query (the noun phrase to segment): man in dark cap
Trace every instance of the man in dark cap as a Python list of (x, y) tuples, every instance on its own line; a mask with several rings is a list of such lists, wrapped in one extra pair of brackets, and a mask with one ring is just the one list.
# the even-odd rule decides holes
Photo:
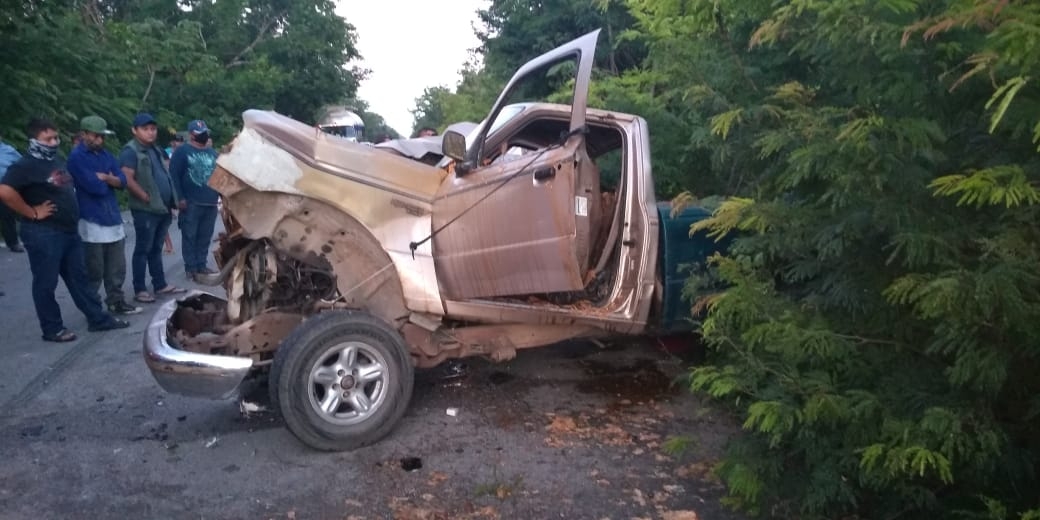
[(132, 132), (134, 137), (125, 144), (119, 156), (119, 164), (126, 178), (127, 186), (131, 196), (128, 203), (133, 218), (136, 237), (131, 263), (132, 267), (132, 279), (136, 301), (146, 303), (155, 302), (155, 296), (147, 290), (146, 269), (151, 275), (153, 289), (156, 294), (165, 295), (185, 292), (185, 290), (168, 283), (165, 277), (162, 255), (163, 242), (172, 221), (173, 211), (177, 206), (177, 195), (163, 160), (163, 151), (156, 145), (157, 133), (157, 123), (150, 114), (140, 113), (133, 119)]
[(208, 182), (215, 168), (218, 155), (210, 144), (210, 132), (205, 122), (201, 120), (193, 120), (188, 125), (189, 143), (176, 149), (170, 161), (170, 173), (177, 191), (181, 196), (180, 204), (181, 210), (178, 221), (182, 234), (181, 246), (185, 270), (188, 277), (198, 283), (198, 276), (217, 273), (207, 267), (208, 250), (214, 230), (217, 213), (218, 192), (209, 187)]

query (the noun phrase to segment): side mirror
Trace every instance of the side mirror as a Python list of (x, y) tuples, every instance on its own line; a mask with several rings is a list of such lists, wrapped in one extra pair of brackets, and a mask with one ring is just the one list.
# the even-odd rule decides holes
[(442, 151), (443, 155), (460, 162), (464, 160), (467, 150), (465, 136), (455, 131), (449, 130), (443, 134), (442, 141)]

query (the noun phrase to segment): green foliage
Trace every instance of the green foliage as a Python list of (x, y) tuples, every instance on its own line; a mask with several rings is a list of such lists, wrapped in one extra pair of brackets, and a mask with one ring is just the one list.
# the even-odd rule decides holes
[[(722, 161), (741, 162), (741, 156), (767, 160), (749, 198), (735, 198), (697, 228), (738, 237), (728, 255), (713, 260), (728, 289), (711, 297), (702, 331), (714, 350), (712, 364), (693, 369), (693, 388), (728, 402), (743, 416), (748, 436), (735, 441), (719, 470), (736, 505), (785, 517), (981, 515), (990, 518), (1029, 517), (1037, 507), (1035, 471), (1040, 462), (1035, 370), (1040, 352), (1040, 285), (1036, 206), (1037, 158), (1030, 145), (1037, 112), (1030, 83), (1040, 65), (1035, 56), (1021, 54), (1021, 20), (1040, 26), (1040, 11), (1035, 6), (1000, 2), (848, 1), (824, 3), (796, 0), (756, 14), (751, 2), (743, 2), (754, 29), (741, 60), (753, 69), (766, 58), (757, 52), (779, 50), (797, 60), (769, 81), (756, 81), (762, 91), (757, 100), (717, 105), (708, 120), (717, 146), (739, 145)], [(923, 41), (906, 36), (925, 29)], [(982, 82), (981, 69), (994, 75)]]
[[(1040, 192), (1040, 87), (1040, 3), (1003, 0), (627, 0), (561, 1), (495, 0), (482, 14), (482, 66), (467, 65), (457, 88), (430, 87), (417, 102), (416, 123), (441, 127), (459, 120), (480, 121), (514, 68), (534, 55), (597, 27), (603, 27), (589, 105), (640, 115), (649, 122), (656, 193), (681, 205), (721, 199), (711, 218), (692, 226), (732, 245), (684, 286), (710, 349), (709, 363), (691, 370), (690, 389), (719, 400), (741, 418), (745, 434), (733, 439), (716, 472), (729, 488), (727, 503), (753, 513), (782, 518), (1040, 518), (1040, 332)], [(551, 94), (562, 86), (549, 76), (542, 93)]]
[(1026, 173), (1020, 165), (1002, 165), (980, 170), (969, 170), (967, 175), (963, 174), (948, 175), (935, 179), (930, 185), (937, 196), (959, 196), (958, 205), (973, 205), (979, 208), (985, 206), (1002, 205), (1008, 208), (1025, 204), (1040, 204), (1040, 193), (1029, 179)]
[(241, 125), (241, 112), (250, 108), (272, 109), (311, 124), (322, 106), (353, 98), (365, 72), (346, 65), (358, 57), (354, 28), (335, 12), (332, 0), (223, 0), (216, 2), (193, 0), (111, 0), (91, 2), (57, 1), (22, 3), (4, 2), (0, 8), (0, 95), (9, 101), (0, 105), (0, 136), (24, 149), (24, 125), (32, 115), (51, 116), (62, 129), (68, 144), (82, 116), (100, 114), (118, 134), (108, 145), (115, 147), (130, 138), (130, 122), (138, 110), (152, 111), (161, 124), (163, 141), (193, 118), (206, 118), (218, 145), (230, 139)]

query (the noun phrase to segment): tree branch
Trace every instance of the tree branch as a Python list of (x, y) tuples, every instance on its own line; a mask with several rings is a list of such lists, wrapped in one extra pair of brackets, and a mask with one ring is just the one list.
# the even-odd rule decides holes
[(91, 0), (83, 5), (82, 12), (83, 18), (89, 23), (93, 25), (102, 33), (104, 33), (104, 20), (98, 0)]
[(284, 10), (268, 19), (260, 28), (257, 35), (253, 41), (233, 58), (225, 67), (227, 69), (247, 63), (242, 58), (256, 47), (264, 38), (272, 27), (279, 19), (288, 13)]
[(715, 13), (715, 20), (721, 36), (727, 46), (740, 73), (743, 78), (755, 92), (760, 92), (757, 85), (747, 72), (742, 60), (734, 45), (728, 29), (726, 28), (721, 10), (717, 9)]
[(150, 73), (149, 81), (145, 92), (143, 96), (141, 102), (143, 108), (147, 99), (150, 94), (153, 85), (156, 72), (154, 68), (150, 64), (148, 68)]

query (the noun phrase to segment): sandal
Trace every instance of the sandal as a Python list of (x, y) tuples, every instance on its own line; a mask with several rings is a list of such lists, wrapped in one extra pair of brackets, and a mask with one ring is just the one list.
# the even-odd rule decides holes
[(161, 290), (155, 290), (156, 294), (176, 294), (183, 293), (187, 292), (187, 289), (182, 288), (172, 285), (168, 285)]
[(136, 294), (134, 299), (139, 302), (146, 303), (151, 303), (155, 302), (155, 298), (151, 294), (146, 291), (143, 291)]
[(72, 332), (67, 329), (63, 329), (58, 332), (54, 334), (50, 335), (43, 335), (42, 338), (44, 341), (53, 342), (70, 342), (76, 340), (77, 338), (76, 334)]

